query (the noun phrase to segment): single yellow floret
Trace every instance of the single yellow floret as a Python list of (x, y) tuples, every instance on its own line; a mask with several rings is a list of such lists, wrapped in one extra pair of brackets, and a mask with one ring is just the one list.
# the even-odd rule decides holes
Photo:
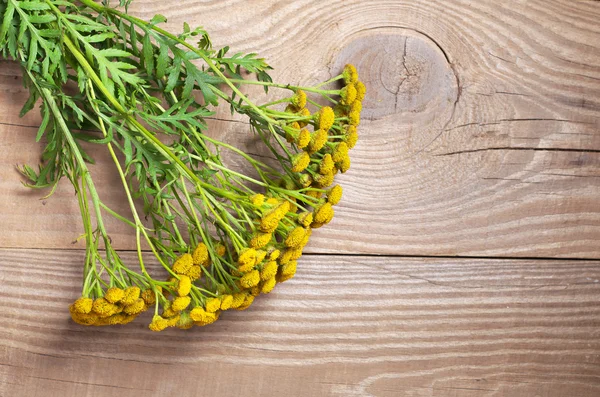
[(233, 295), (233, 299), (231, 304), (231, 308), (235, 309), (241, 306), (244, 302), (247, 294), (245, 292), (241, 292)]
[(357, 93), (357, 96), (356, 101), (361, 102), (364, 100), (366, 93), (366, 88), (364, 84), (360, 81), (354, 82)]
[(300, 109), (295, 106), (291, 103), (287, 105), (284, 111), (287, 113), (295, 113), (299, 112)]
[(346, 64), (344, 68), (342, 75), (346, 84), (350, 84), (355, 83), (358, 81), (358, 73), (354, 65), (350, 64)]
[(201, 321), (197, 321), (194, 323), (198, 326), (203, 326), (211, 324), (218, 320), (219, 316), (219, 312), (215, 312), (217, 313), (207, 313)]
[(245, 298), (244, 302), (238, 307), (234, 309), (239, 310), (244, 310), (248, 308), (253, 302), (255, 298), (256, 297), (250, 294), (246, 294), (245, 297)]
[(93, 303), (94, 303), (93, 299), (89, 298), (88, 298), (83, 297), (79, 298), (74, 302), (72, 306), (75, 313), (84, 314), (89, 314), (92, 309)]
[(289, 233), (285, 241), (285, 245), (292, 248), (296, 247), (301, 244), (302, 241), (306, 233), (306, 231), (303, 227), (299, 226), (298, 226)]
[(255, 286), (250, 289), (250, 294), (255, 297), (259, 295), (262, 287), (262, 286), (260, 282), (259, 284)]
[[(177, 315), (178, 313), (177, 311), (173, 310), (172, 305), (173, 304), (168, 305), (170, 306), (165, 306), (163, 309), (162, 317), (167, 318), (169, 318)], [(172, 302), (168, 302), (170, 303)]]
[(309, 154), (305, 152), (302, 152), (292, 157), (291, 164), (292, 162), (292, 171), (295, 172), (300, 172), (306, 169), (310, 162), (310, 158)]
[(176, 291), (179, 296), (188, 296), (191, 290), (192, 282), (189, 276), (185, 275), (181, 275), (178, 281)]
[(281, 272), (282, 275), (286, 276), (295, 274), (297, 269), (297, 263), (296, 261), (292, 261), (282, 267)]
[(138, 316), (136, 315), (124, 315), (121, 319), (121, 320), (120, 324), (123, 325), (127, 324), (133, 321)]
[(266, 233), (272, 233), (278, 226), (280, 220), (284, 218), (287, 213), (290, 209), (290, 203), (287, 201), (282, 201), (279, 205), (262, 216), (259, 226), (260, 230)]
[(249, 242), (249, 246), (252, 248), (258, 249), (263, 247), (265, 246), (271, 241), (272, 237), (272, 233), (270, 233), (256, 232), (252, 237)]
[(213, 313), (220, 309), (222, 303), (220, 298), (219, 297), (215, 297), (208, 300), (205, 305), (206, 311), (210, 313)]
[(361, 102), (357, 100), (350, 106), (350, 112), (355, 112), (360, 113), (362, 110), (362, 102)]
[(219, 243), (215, 245), (215, 251), (218, 256), (224, 256), (226, 252), (226, 248), (223, 244)]
[(152, 289), (146, 289), (141, 293), (141, 297), (147, 305), (151, 305), (155, 303), (156, 301), (156, 295)]
[(327, 223), (328, 219), (332, 218), (333, 210), (331, 203), (325, 203), (317, 209), (314, 216), (314, 221), (312, 222), (319, 223)]
[(266, 203), (271, 205), (275, 205), (275, 206), (280, 204), (280, 200), (274, 197), (270, 197), (265, 201)]
[(309, 153), (313, 153), (319, 151), (326, 144), (328, 139), (328, 135), (327, 130), (319, 129), (313, 133), (311, 137), (311, 141), (307, 147)]
[(276, 274), (278, 269), (278, 265), (276, 261), (272, 260), (273, 261), (270, 261), (265, 264), (260, 272), (260, 278), (263, 282), (271, 278)]
[(260, 281), (260, 275), (258, 271), (254, 270), (244, 275), (240, 280), (240, 284), (245, 288), (251, 288), (257, 285)]
[(356, 101), (357, 95), (357, 91), (354, 84), (350, 84), (346, 86), (341, 90), (340, 95), (342, 99), (341, 103), (344, 105), (351, 105)]
[(344, 173), (349, 169), (351, 165), (351, 161), (349, 156), (346, 156), (342, 161), (340, 165), (340, 170), (343, 174)]
[(312, 184), (313, 180), (309, 173), (304, 173), (300, 175), (299, 180), (302, 187), (308, 187)]
[[(122, 324), (126, 317), (127, 317), (131, 317), (126, 315), (121, 313), (119, 313), (102, 320), (106, 320), (106, 324), (109, 325), (113, 325)], [(132, 317), (136, 317), (134, 316), (130, 316)]]
[(138, 298), (135, 302), (129, 305), (126, 305), (123, 310), (126, 314), (131, 315), (136, 315), (144, 311), (147, 307), (144, 300), (142, 298)]
[(155, 315), (152, 320), (152, 321), (149, 326), (149, 329), (153, 331), (158, 332), (163, 330), (168, 327), (168, 321), (160, 316), (159, 315)]
[(202, 267), (199, 265), (193, 265), (186, 274), (192, 281), (194, 281), (200, 278), (202, 273)]
[(269, 253), (269, 260), (273, 261), (277, 259), (278, 258), (280, 254), (280, 250), (276, 249), (275, 249)]
[(302, 255), (303, 251), (303, 248), (304, 247), (301, 246), (291, 249), (291, 257), (290, 255), (291, 260), (295, 260), (299, 259)]
[(205, 309), (199, 306), (192, 309), (189, 314), (190, 318), (194, 321), (203, 321), (206, 317), (207, 319), (208, 314), (205, 310)]
[(223, 295), (221, 298), (221, 302), (220, 309), (223, 310), (227, 310), (231, 308), (232, 306), (233, 300), (233, 296), (228, 294), (227, 295)]
[(319, 165), (319, 173), (323, 175), (328, 174), (332, 172), (335, 165), (333, 160), (331, 154), (327, 153), (323, 157), (320, 164)]
[(306, 129), (302, 129), (298, 135), (295, 141), (296, 144), (298, 148), (303, 149), (303, 148), (307, 147), (310, 142), (311, 138), (311, 136), (310, 132)]
[(250, 202), (254, 205), (258, 207), (260, 207), (264, 204), (265, 200), (265, 196), (262, 194), (255, 194), (251, 196), (250, 197)]
[(331, 205), (335, 205), (338, 204), (342, 197), (343, 192), (343, 188), (339, 185), (335, 185), (334, 187), (330, 189), (327, 195), (327, 200)]
[(183, 296), (181, 297), (176, 297), (173, 301), (171, 307), (171, 309), (175, 312), (179, 312), (187, 308), (191, 302), (191, 297), (187, 296)]
[(128, 305), (134, 303), (140, 296), (141, 292), (140, 288), (136, 286), (131, 286), (133, 287), (129, 287), (124, 290), (124, 296), (121, 300), (122, 305)]
[(312, 228), (309, 228), (304, 238), (299, 247), (300, 248), (304, 248), (308, 243), (309, 242), (312, 231)]
[(296, 274), (297, 267), (297, 263), (296, 261), (292, 261), (283, 266), (280, 271), (277, 275), (276, 280), (281, 283), (290, 279)]
[(267, 254), (267, 252), (263, 250), (257, 250), (256, 255), (256, 259), (255, 264), (257, 265), (261, 263), (263, 261)]
[(294, 274), (286, 276), (277, 274), (279, 275), (276, 278), (276, 279), (278, 283), (282, 283), (294, 277)]
[(111, 317), (114, 317), (112, 316), (108, 317), (102, 318), (99, 318), (95, 321), (93, 325), (96, 326), (106, 326), (111, 325), (110, 320)]
[(193, 256), (187, 253), (185, 254), (184, 254), (175, 261), (172, 268), (175, 273), (180, 274), (186, 274), (193, 265)]
[(356, 111), (351, 111), (348, 117), (349, 117), (349, 124), (353, 126), (358, 126), (360, 123), (360, 113)]
[(117, 303), (123, 298), (125, 294), (123, 290), (121, 288), (115, 287), (110, 287), (106, 292), (104, 296), (104, 297), (108, 302), (113, 303)]
[(245, 248), (240, 251), (238, 259), (238, 265), (246, 267), (247, 266), (253, 267), (255, 265), (256, 261), (256, 250), (253, 248)]
[(294, 249), (286, 249), (282, 254), (279, 259), (279, 263), (283, 265), (290, 262), (292, 260), (293, 250)]
[(178, 323), (180, 319), (180, 314), (178, 314), (174, 316), (167, 319), (167, 326), (170, 327), (175, 327)]
[(97, 324), (95, 323), (100, 320), (99, 316), (95, 313), (91, 312), (92, 313), (78, 313), (71, 311), (71, 317), (77, 324), (89, 326)]
[(259, 225), (259, 230), (265, 233), (271, 233), (276, 230), (279, 224), (280, 219), (277, 213), (272, 211), (262, 216)]
[(275, 276), (274, 276), (267, 280), (266, 280), (262, 286), (261, 291), (261, 293), (266, 294), (270, 293), (272, 291), (276, 284), (276, 280)]
[(288, 212), (290, 211), (291, 207), (291, 206), (290, 202), (286, 200), (287, 201), (284, 201), (274, 210), (277, 215), (279, 219), (283, 219)]
[(349, 126), (346, 133), (344, 138), (347, 145), (349, 149), (351, 149), (355, 146), (357, 142), (359, 137), (358, 136), (357, 130), (355, 126)]
[(348, 145), (344, 142), (341, 142), (337, 144), (337, 145), (334, 149), (333, 153), (332, 158), (335, 163), (339, 163), (342, 162), (344, 158), (348, 155), (349, 151)]
[(319, 187), (324, 188), (330, 186), (334, 181), (335, 175), (332, 170), (330, 173), (322, 175), (318, 175), (315, 177), (315, 181)]
[(207, 246), (203, 243), (201, 241), (196, 248), (193, 253), (193, 264), (196, 265), (203, 265), (207, 262), (209, 258), (209, 254)]
[(313, 218), (313, 214), (310, 212), (303, 212), (299, 214), (298, 219), (298, 223), (304, 226), (305, 227), (309, 227), (312, 222)]
[(305, 92), (301, 90), (297, 90), (290, 100), (291, 104), (295, 106), (296, 108), (301, 109), (305, 107), (307, 102), (307, 96)]
[(305, 193), (306, 195), (317, 199), (321, 198), (323, 194), (321, 191), (315, 190), (310, 190)]
[(92, 307), (92, 311), (97, 314), (101, 317), (108, 317), (121, 311), (121, 309), (116, 305), (107, 301), (105, 298), (97, 298), (93, 303)]
[(324, 227), (324, 223), (313, 222), (311, 225), (311, 229), (317, 229), (322, 227), (323, 225)]
[(319, 128), (325, 131), (329, 131), (329, 130), (333, 125), (335, 120), (335, 116), (334, 112), (332, 108), (327, 106), (325, 106), (320, 109), (320, 111), (315, 114), (315, 120), (317, 123)]

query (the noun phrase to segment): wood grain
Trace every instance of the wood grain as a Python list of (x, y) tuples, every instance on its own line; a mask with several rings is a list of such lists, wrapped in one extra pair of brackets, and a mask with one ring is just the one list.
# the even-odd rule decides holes
[[(361, 140), (353, 153), (353, 169), (338, 179), (345, 188), (345, 196), (330, 227), (318, 230), (310, 251), (315, 252), (421, 255), (600, 258), (600, 49), (600, 2), (544, 1), (368, 1), (351, 0), (275, 2), (269, 0), (185, 2), (180, 8), (163, 1), (135, 0), (130, 11), (146, 19), (159, 12), (169, 17), (169, 27), (178, 31), (184, 20), (207, 27), (217, 46), (229, 44), (234, 51), (261, 52), (275, 68), (276, 80), (310, 84), (336, 74), (347, 61), (357, 64), (369, 91), (364, 108)], [(4, 194), (0, 200), (0, 224), (12, 233), (0, 233), (0, 247), (71, 248), (81, 228), (72, 189), (65, 182), (53, 199), (39, 201), (42, 192), (29, 192), (21, 186), (14, 165), (35, 162), (41, 149), (33, 141), (39, 117), (32, 114), (21, 120), (16, 115), (25, 98), (16, 64), (0, 61), (0, 181)], [(100, 153), (98, 174), (102, 197), (126, 213), (123, 197)], [(249, 140), (247, 124), (213, 120), (210, 133), (240, 145)], [(134, 244), (131, 232), (115, 222), (108, 225), (119, 248), (130, 249)], [(222, 120), (231, 119), (226, 108), (215, 116)]]
[[(26, 98), (17, 64), (0, 59), (0, 397), (61, 396), (253, 396), (315, 396), (590, 397), (600, 395), (600, 260), (540, 260), (533, 257), (600, 258), (600, 2), (561, 0), (452, 0), (332, 0), (326, 1), (216, 0), (186, 1), (134, 0), (129, 12), (149, 20), (157, 12), (169, 17), (168, 28), (179, 32), (184, 21), (207, 28), (216, 46), (231, 45), (232, 51), (259, 52), (275, 68), (274, 79), (299, 84), (319, 82), (337, 74), (347, 61), (356, 64), (368, 88), (359, 143), (352, 153), (353, 169), (338, 179), (346, 191), (333, 222), (315, 233), (296, 276), (243, 312), (226, 312), (215, 325), (186, 331), (170, 330), (158, 335), (147, 330), (148, 316), (124, 327), (86, 328), (70, 322), (66, 306), (79, 295), (83, 242), (74, 242), (82, 229), (73, 189), (64, 180), (53, 197), (41, 200), (45, 192), (25, 189), (14, 166), (38, 162), (42, 146), (34, 142), (39, 116), (32, 112), (20, 120), (18, 112)], [(224, 107), (209, 122), (210, 134), (262, 155), (243, 119), (233, 118)], [(105, 152), (97, 150), (93, 175), (108, 205), (126, 214), (124, 198)], [(124, 250), (134, 247), (132, 231), (116, 222), (107, 223), (115, 246)], [(506, 257), (502, 259), (461, 259), (397, 257), (393, 255)]]
[(85, 328), (68, 320), (67, 304), (77, 297), (83, 251), (68, 251), (0, 249), (0, 278), (3, 284), (0, 305), (0, 396), (135, 396), (190, 395), (417, 396), (597, 396), (600, 392), (600, 261), (468, 260), (446, 260), (349, 256), (307, 256), (301, 260), (297, 278), (279, 286), (271, 295), (261, 297), (246, 312), (227, 312), (212, 326), (184, 331), (170, 330), (157, 334), (146, 330), (147, 317), (127, 326), (112, 328)]

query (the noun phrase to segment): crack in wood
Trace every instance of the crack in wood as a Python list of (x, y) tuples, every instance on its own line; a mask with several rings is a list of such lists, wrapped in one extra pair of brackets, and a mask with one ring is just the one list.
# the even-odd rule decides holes
[(474, 153), (490, 151), (537, 151), (560, 152), (566, 152), (589, 153), (600, 153), (600, 149), (589, 149), (567, 148), (538, 148), (516, 147), (488, 147), (490, 148), (469, 149), (439, 154), (434, 155), (437, 156), (449, 156), (461, 154)]

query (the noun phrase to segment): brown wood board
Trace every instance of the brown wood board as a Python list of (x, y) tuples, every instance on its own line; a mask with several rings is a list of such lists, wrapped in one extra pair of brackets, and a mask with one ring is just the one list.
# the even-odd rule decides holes
[[(226, 311), (214, 325), (185, 331), (171, 329), (158, 334), (147, 331), (147, 315), (124, 327), (83, 327), (70, 322), (67, 305), (77, 295), (83, 252), (75, 251), (1, 249), (0, 272), (2, 279), (0, 350), (0, 396), (69, 396), (200, 395), (215, 395), (366, 396), (566, 396), (596, 396), (600, 391), (599, 367), (600, 363), (600, 261), (539, 260), (443, 259), (307, 255), (302, 259), (296, 278), (278, 286), (270, 295), (262, 295), (246, 312)], [(125, 255), (125, 260), (135, 260), (133, 253)]]
[[(369, 91), (364, 107), (360, 141), (352, 154), (353, 168), (338, 180), (347, 190), (331, 226), (318, 231), (311, 252), (423, 255), (443, 255), (599, 258), (600, 222), (600, 39), (598, 2), (542, 1), (515, 2), (343, 1), (272, 2), (268, 0), (188, 3), (178, 11), (160, 1), (134, 1), (130, 12), (147, 18), (155, 13), (167, 14), (170, 28), (178, 30), (184, 20), (204, 25), (213, 35), (216, 46), (230, 44), (233, 51), (260, 51), (275, 68), (275, 79), (295, 83), (311, 83), (326, 79), (349, 62), (356, 63)], [(71, 248), (82, 227), (72, 189), (66, 182), (50, 200), (39, 200), (44, 192), (30, 192), (20, 185), (15, 165), (36, 163), (42, 146), (33, 142), (40, 116), (33, 113), (19, 120), (18, 110), (26, 98), (17, 64), (0, 62), (0, 117), (2, 201), (0, 207), (0, 219), (10, 233), (0, 233), (0, 247)], [(227, 109), (222, 108), (210, 123), (210, 134), (240, 145), (253, 139), (243, 119), (233, 123)], [(97, 151), (101, 196), (124, 212), (128, 210), (106, 156)], [(133, 248), (132, 231), (113, 222), (108, 225), (119, 248)], [(26, 222), (26, 214), (36, 214)]]

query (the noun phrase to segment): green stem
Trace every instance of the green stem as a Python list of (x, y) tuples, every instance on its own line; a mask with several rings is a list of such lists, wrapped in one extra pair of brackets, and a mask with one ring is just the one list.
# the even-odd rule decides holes
[[(37, 88), (42, 95), (45, 101), (50, 108), (56, 121), (60, 127), (81, 171), (82, 176), (85, 180), (89, 191), (97, 218), (96, 220), (98, 227), (106, 237), (106, 233), (100, 208), (100, 200), (88, 169), (76, 143), (50, 91), (46, 88), (41, 88), (34, 82)], [(32, 74), (28, 70), (29, 77), (33, 80)]]
[(318, 88), (314, 87), (294, 86), (295, 85), (283, 84), (254, 80), (234, 79), (230, 79), (231, 82), (235, 83), (252, 85), (256, 85), (272, 87), (285, 89), (296, 90), (300, 90), (308, 92), (323, 94), (339, 95), (341, 90), (322, 90)]
[[(119, 161), (110, 142), (109, 141), (106, 145), (117, 170), (122, 184), (125, 191), (128, 203), (135, 222), (136, 232), (136, 240), (138, 260), (143, 274), (150, 279), (151, 277), (147, 272), (144, 265), (141, 243), (139, 233), (140, 229), (144, 227), (138, 216), (137, 210), (133, 201), (130, 190), (129, 190), (127, 181)], [(94, 102), (96, 98), (92, 82), (88, 80), (88, 88), (92, 99), (91, 104), (94, 111), (98, 114), (100, 112)], [(107, 134), (104, 123), (101, 117), (98, 117), (99, 124), (104, 137), (106, 138)]]

